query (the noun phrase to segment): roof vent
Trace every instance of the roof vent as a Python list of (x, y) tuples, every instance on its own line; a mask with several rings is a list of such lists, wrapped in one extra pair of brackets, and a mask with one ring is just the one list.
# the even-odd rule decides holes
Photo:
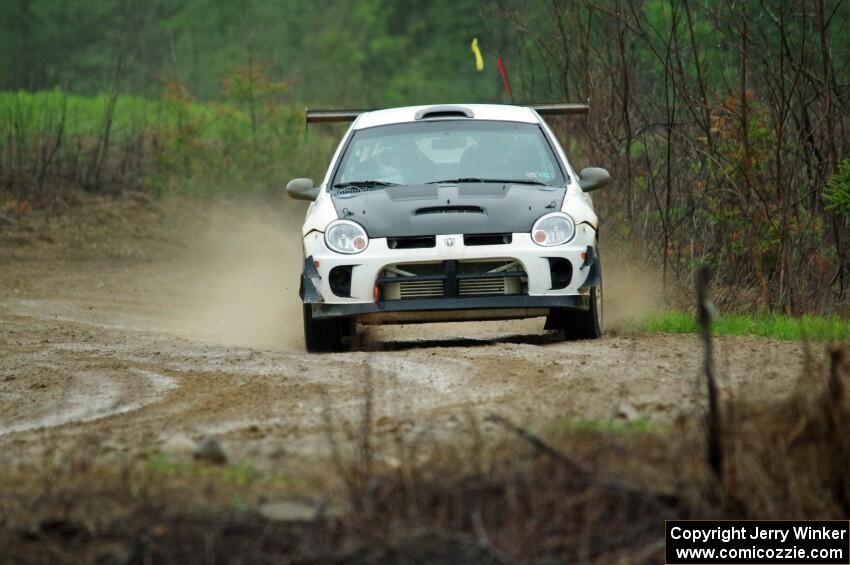
[(469, 109), (461, 106), (445, 105), (440, 105), (421, 109), (415, 115), (415, 120), (450, 118), (473, 118), (475, 114)]

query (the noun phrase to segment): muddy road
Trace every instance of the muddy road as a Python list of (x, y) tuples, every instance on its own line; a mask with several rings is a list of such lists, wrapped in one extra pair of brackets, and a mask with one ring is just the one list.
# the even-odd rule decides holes
[[(364, 333), (360, 351), (316, 356), (303, 352), (297, 286), (300, 262), (296, 221), (267, 206), (197, 204), (190, 201), (154, 202), (142, 197), (117, 200), (84, 198), (60, 213), (36, 213), (0, 229), (0, 447), (7, 463), (29, 464), (84, 454), (100, 462), (129, 461), (158, 450), (180, 452), (207, 435), (217, 437), (233, 460), (285, 470), (326, 452), (324, 409), (328, 406), (336, 422), (358, 419), (367, 379), (373, 384), (376, 428), (380, 431), (451, 435), (463, 429), (470, 418), (496, 412), (535, 428), (559, 419), (613, 419), (624, 403), (649, 420), (668, 422), (693, 409), (701, 355), (695, 336), (643, 335), (622, 329), (622, 320), (645, 306), (649, 289), (641, 288), (633, 272), (620, 278), (610, 273), (607, 294), (614, 330), (599, 341), (564, 343), (542, 330), (542, 320), (387, 327)], [(801, 372), (802, 358), (799, 344), (755, 338), (718, 339), (718, 361), (726, 393), (756, 397), (781, 396)]]

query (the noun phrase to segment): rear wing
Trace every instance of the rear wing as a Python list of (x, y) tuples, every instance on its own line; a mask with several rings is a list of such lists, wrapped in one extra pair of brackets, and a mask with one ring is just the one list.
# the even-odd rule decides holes
[[(367, 112), (374, 111), (373, 109), (316, 110), (305, 108), (306, 120), (306, 124), (317, 123), (342, 122), (349, 122), (353, 121), (360, 115)], [(569, 103), (535, 104), (526, 105), (526, 107), (534, 110), (542, 116), (573, 115), (587, 114), (589, 111), (589, 102), (587, 103)]]

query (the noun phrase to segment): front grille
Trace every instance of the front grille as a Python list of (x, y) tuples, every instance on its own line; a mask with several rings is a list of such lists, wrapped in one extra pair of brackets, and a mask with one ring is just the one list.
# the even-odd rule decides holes
[(461, 296), (481, 296), (493, 295), (516, 294), (506, 292), (506, 282), (509, 280), (505, 278), (489, 278), (491, 279), (467, 280), (461, 280), (458, 284), (458, 294)]
[(382, 300), (472, 297), (526, 294), (527, 290), (527, 276), (519, 262), (511, 259), (497, 259), (493, 260), (474, 260), (462, 261), (452, 260), (440, 262), (399, 264), (387, 266), (377, 281), (380, 288)]
[(427, 280), (425, 281), (403, 281), (397, 284), (399, 288), (400, 299), (428, 298), (443, 297), (443, 281), (437, 280), (431, 281)]
[(432, 235), (433, 236), (423, 236), (405, 237), (387, 238), (387, 246), (391, 249), (434, 248), (436, 244), (436, 237)]
[(464, 246), (492, 245), (509, 244), (512, 242), (512, 233), (494, 233), (492, 234), (464, 234)]

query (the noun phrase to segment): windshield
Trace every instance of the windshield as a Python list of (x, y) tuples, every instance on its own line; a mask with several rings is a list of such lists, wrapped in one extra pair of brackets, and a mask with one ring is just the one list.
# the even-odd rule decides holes
[(355, 185), (359, 183), (411, 185), (444, 181), (467, 182), (512, 181), (529, 184), (564, 185), (565, 179), (551, 148), (539, 126), (532, 124), (511, 122), (460, 120), (442, 120), (431, 122), (417, 122), (376, 127), (355, 131), (338, 168), (332, 186), (337, 187)]

